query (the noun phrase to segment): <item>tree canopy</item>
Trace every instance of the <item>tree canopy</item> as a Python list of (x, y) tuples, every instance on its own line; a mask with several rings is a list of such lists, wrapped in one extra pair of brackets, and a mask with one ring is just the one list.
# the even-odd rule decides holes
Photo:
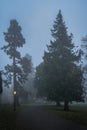
[[(45, 83), (44, 91), (46, 92), (47, 96), (48, 99), (53, 100), (57, 102), (62, 101), (64, 101), (65, 104), (64, 109), (66, 110), (70, 109), (68, 107), (68, 103), (72, 101), (82, 101), (83, 99), (83, 95), (82, 76), (82, 71), (80, 66), (76, 64), (79, 62), (79, 61), (81, 57), (80, 51), (77, 55), (73, 50), (74, 49), (74, 45), (72, 41), (73, 36), (72, 34), (68, 35), (67, 28), (64, 21), (63, 22), (63, 17), (61, 11), (60, 9), (59, 12), (56, 18), (56, 21), (54, 21), (53, 29), (51, 29), (52, 36), (54, 39), (53, 41), (51, 40), (49, 45), (47, 45), (47, 51), (44, 52), (43, 61), (43, 65), (42, 69), (40, 64), (40, 66), (38, 66), (38, 70), (40, 69), (39, 73), (36, 70), (36, 77), (38, 73), (40, 78), (40, 76), (42, 76), (41, 81), (39, 77), (39, 82), (38, 83), (41, 88)], [(44, 90), (42, 89), (41, 89), (42, 91)], [(40, 88), (39, 89), (40, 91)]]

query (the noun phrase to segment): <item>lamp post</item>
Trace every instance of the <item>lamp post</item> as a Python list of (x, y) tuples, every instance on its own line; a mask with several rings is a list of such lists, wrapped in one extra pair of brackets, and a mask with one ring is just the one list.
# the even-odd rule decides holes
[(16, 94), (17, 94), (15, 90), (13, 91), (14, 97), (14, 111), (16, 111)]

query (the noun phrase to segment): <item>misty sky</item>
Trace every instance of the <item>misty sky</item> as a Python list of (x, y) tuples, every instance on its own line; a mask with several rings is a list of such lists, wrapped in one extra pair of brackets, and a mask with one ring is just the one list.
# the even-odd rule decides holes
[[(29, 53), (32, 57), (32, 61), (34, 65), (34, 67), (39, 64), (42, 60), (42, 57), (44, 53), (44, 50), (46, 50), (46, 44), (49, 44), (51, 39), (52, 39), (50, 29), (52, 29), (53, 23), (55, 20), (56, 16), (58, 13), (59, 9), (61, 9), (65, 23), (68, 28), (68, 32), (74, 34), (74, 38), (73, 41), (74, 41), (76, 45), (80, 45), (82, 37), (85, 37), (83, 36), (87, 35), (87, 0), (0, 0), (0, 47), (1, 47), (7, 43), (4, 40), (3, 32), (7, 32), (7, 28), (9, 27), (10, 20), (15, 19), (17, 20), (19, 24), (22, 28), (22, 33), (25, 39), (26, 39), (26, 43), (21, 50), (22, 54), (23, 55), (27, 53)], [(0, 50), (0, 69), (3, 69), (3, 65), (4, 67), (9, 61), (8, 57), (4, 52)]]

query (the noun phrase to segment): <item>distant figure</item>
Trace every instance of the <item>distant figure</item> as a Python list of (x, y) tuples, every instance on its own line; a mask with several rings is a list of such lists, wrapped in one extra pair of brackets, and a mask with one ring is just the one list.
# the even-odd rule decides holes
[(0, 95), (2, 92), (2, 80), (1, 71), (0, 74)]

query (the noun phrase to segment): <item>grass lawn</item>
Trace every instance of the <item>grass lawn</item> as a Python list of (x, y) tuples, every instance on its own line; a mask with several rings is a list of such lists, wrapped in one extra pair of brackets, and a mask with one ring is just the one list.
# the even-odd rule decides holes
[(19, 111), (21, 111), (24, 107), (25, 109), (26, 105), (22, 105), (19, 107), (17, 109), (14, 113), (13, 108), (13, 106), (11, 105), (4, 104), (6, 105), (1, 105), (0, 108), (0, 130), (20, 130), (17, 128), (16, 121), (17, 115)]
[(85, 104), (73, 104), (71, 105), (70, 106), (70, 111), (67, 112), (63, 110), (63, 107), (49, 106), (45, 106), (46, 110), (51, 114), (61, 117), (65, 119), (72, 120), (73, 121), (87, 126), (87, 105)]

